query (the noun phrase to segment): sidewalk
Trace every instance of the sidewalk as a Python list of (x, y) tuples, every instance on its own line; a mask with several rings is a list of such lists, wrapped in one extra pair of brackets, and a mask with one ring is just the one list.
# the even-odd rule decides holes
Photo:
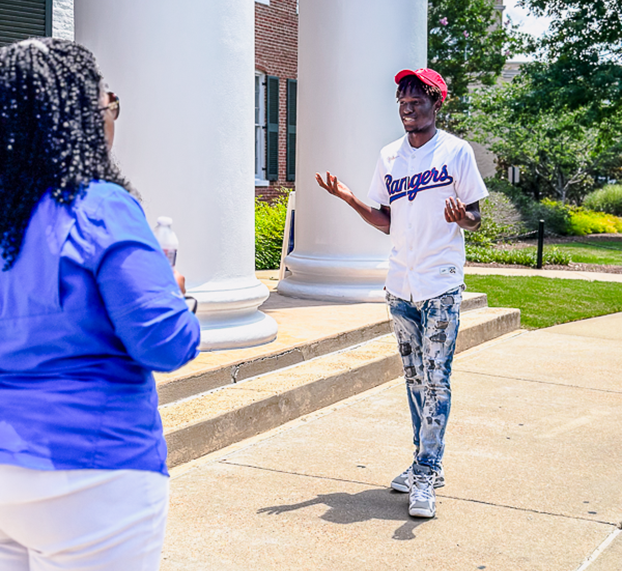
[(457, 355), (454, 366), (452, 417), (448, 428), (445, 464), (447, 486), (438, 491), (438, 514), (434, 520), (419, 520), (407, 516), (407, 496), (389, 491), (388, 482), (410, 462), (411, 438), (403, 380), (395, 380), (268, 432), (172, 470), (171, 505), (162, 571), (305, 570), (368, 571), (411, 570), (446, 571), (620, 571), (622, 567), (622, 448), (620, 444), (622, 313), (536, 331), (514, 333)]
[(591, 281), (596, 281), (615, 282), (622, 283), (622, 274), (618, 274), (599, 272), (578, 271), (564, 270), (531, 269), (523, 268), (493, 267), (465, 266), (465, 274), (482, 275), (528, 276), (537, 276), (549, 278), (572, 279)]

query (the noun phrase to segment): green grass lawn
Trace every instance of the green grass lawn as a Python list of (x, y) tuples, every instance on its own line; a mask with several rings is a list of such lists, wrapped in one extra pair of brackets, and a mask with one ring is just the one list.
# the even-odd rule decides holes
[(548, 245), (557, 247), (561, 251), (569, 254), (573, 263), (580, 263), (614, 265), (622, 266), (622, 242), (606, 241), (599, 241), (596, 239), (586, 239), (585, 241), (577, 242), (570, 242)]
[(465, 282), (469, 291), (487, 293), (489, 306), (517, 308), (521, 310), (521, 325), (528, 329), (537, 329), (554, 325), (622, 311), (622, 284), (607, 282), (590, 282), (581, 280), (534, 277), (515, 277), (487, 275), (465, 275)]

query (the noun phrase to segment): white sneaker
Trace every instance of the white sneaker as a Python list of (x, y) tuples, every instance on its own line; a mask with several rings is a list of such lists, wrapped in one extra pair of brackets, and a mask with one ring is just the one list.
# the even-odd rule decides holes
[(410, 489), (409, 504), (409, 514), (414, 517), (433, 518), (436, 512), (436, 498), (434, 488), (434, 482), (435, 478), (434, 474), (431, 470), (429, 473), (419, 472), (411, 472), (410, 481), (411, 485)]
[[(409, 475), (412, 471), (412, 464), (402, 473), (394, 478), (391, 483), (391, 488), (398, 492), (407, 493), (409, 492)], [(445, 486), (445, 478), (442, 464), (439, 471), (435, 472), (434, 488), (440, 488)]]

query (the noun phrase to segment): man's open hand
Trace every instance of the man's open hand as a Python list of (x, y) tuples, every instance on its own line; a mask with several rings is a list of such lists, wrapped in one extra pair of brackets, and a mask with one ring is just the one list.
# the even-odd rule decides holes
[(457, 223), (460, 221), (465, 219), (467, 215), (466, 206), (460, 199), (451, 197), (446, 199), (445, 200), (445, 208), (444, 213), (446, 221), (450, 223), (453, 222)]
[(353, 197), (352, 191), (344, 184), (339, 181), (336, 176), (331, 175), (327, 170), (326, 175), (326, 181), (323, 180), (321, 175), (317, 172), (315, 176), (317, 183), (331, 194), (348, 202), (348, 199)]
[(481, 215), (479, 209), (479, 202), (475, 202), (466, 206), (459, 198), (448, 197), (445, 201), (445, 207), (444, 212), (445, 220), (449, 223), (455, 223), (462, 228), (466, 230), (474, 231), (478, 229), (481, 223)]

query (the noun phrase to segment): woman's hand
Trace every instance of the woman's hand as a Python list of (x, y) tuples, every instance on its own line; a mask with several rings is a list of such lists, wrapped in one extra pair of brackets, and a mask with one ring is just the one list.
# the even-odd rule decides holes
[(185, 281), (185, 277), (181, 274), (174, 268), (173, 269), (174, 276), (180, 289), (182, 294), (186, 295)]

